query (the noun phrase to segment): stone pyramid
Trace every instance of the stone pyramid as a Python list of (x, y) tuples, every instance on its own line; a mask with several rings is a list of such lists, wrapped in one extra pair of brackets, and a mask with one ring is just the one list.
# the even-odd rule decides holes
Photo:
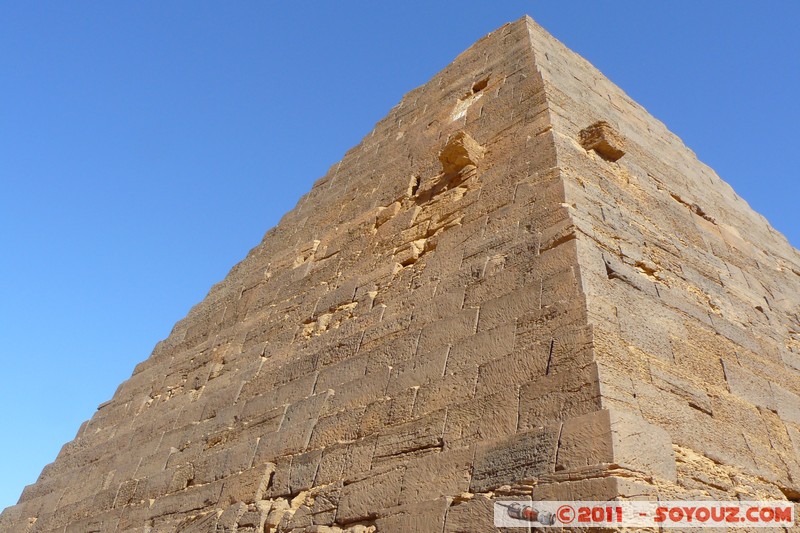
[(171, 333), (79, 430), (76, 436), (0, 518), (2, 532), (455, 532), (492, 531), (492, 499), (520, 495), (559, 500), (646, 497), (669, 499), (799, 499), (800, 487), (800, 254), (660, 123), (586, 62), (526, 17), (483, 38), (422, 87), (412, 91), (298, 203)]

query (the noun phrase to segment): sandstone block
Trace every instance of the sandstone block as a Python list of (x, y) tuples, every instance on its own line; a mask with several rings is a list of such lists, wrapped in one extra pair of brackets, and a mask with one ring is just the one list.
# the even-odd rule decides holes
[(455, 374), (448, 374), (427, 386), (421, 387), (417, 392), (414, 404), (414, 416), (420, 416), (438, 410), (452, 404), (460, 403), (473, 397), (478, 373), (477, 367), (471, 367)]
[[(223, 491), (223, 481), (218, 481), (200, 486), (194, 486), (182, 491), (156, 498), (149, 511), (150, 516), (159, 517), (171, 515), (180, 515), (192, 510), (211, 508), (215, 506), (222, 501), (221, 495)], [(224, 501), (223, 506), (227, 507), (228, 504), (233, 502)]]
[(422, 329), (418, 343), (418, 348), (419, 352), (431, 351), (444, 345), (454, 344), (458, 341), (475, 333), (475, 330), (478, 318), (478, 308), (472, 308), (470, 309), (464, 309), (451, 318), (432, 323)]
[(469, 488), (473, 455), (473, 448), (462, 448), (462, 449), (431, 454), (412, 461), (407, 465), (400, 497), (400, 503), (405, 504), (424, 501), (466, 492)]
[(273, 463), (266, 463), (249, 469), (237, 474), (232, 475), (225, 478), (219, 501), (224, 504), (232, 504), (237, 502), (254, 503), (262, 499), (269, 485), (272, 476), (276, 470), (276, 465)]
[(475, 455), (472, 477), (470, 484), (470, 492), (488, 492), (503, 485), (526, 480), (533, 480), (544, 474), (552, 472), (555, 466), (560, 426), (548, 426), (518, 434), (509, 438), (478, 445)]
[(244, 502), (237, 502), (226, 508), (219, 516), (217, 520), (217, 527), (226, 532), (230, 531), (233, 532), (241, 516), (247, 511), (248, 507)]
[(458, 132), (450, 138), (445, 146), (439, 154), (439, 159), (445, 174), (459, 173), (468, 166), (477, 166), (478, 162), (483, 158), (484, 150), (470, 135), (465, 132)]
[(602, 410), (565, 421), (561, 433), (556, 468), (560, 470), (571, 470), (599, 464), (613, 464), (670, 481), (676, 480), (675, 460), (671, 440), (666, 431), (647, 422), (635, 414), (611, 410)]
[(392, 369), (386, 392), (387, 396), (392, 397), (411, 387), (426, 385), (443, 376), (445, 372), (445, 364), (448, 358), (448, 353), (452, 349), (448, 346), (441, 346), (432, 352), (422, 353), (418, 356), (398, 363)]
[(500, 439), (514, 434), (517, 430), (519, 394), (516, 389), (506, 389), (487, 397), (474, 399), (461, 404), (448, 407), (444, 438), (444, 449), (455, 449), (469, 446), (479, 441)]
[(375, 446), (373, 462), (377, 464), (390, 459), (398, 455), (442, 446), (444, 427), (446, 416), (446, 410), (441, 410), (427, 415), (421, 418), (388, 429), (379, 435)]
[(336, 523), (345, 524), (361, 520), (376, 518), (382, 510), (398, 505), (404, 472), (401, 468), (387, 471), (346, 485), (342, 488), (338, 511), (336, 517)]
[(352, 441), (358, 438), (359, 428), (361, 424), (361, 419), (364, 413), (364, 407), (354, 409), (344, 410), (331, 415), (319, 418), (313, 428), (309, 443), (309, 448), (313, 449), (325, 447), (347, 441)]
[(463, 533), (475, 531), (488, 532), (498, 531), (494, 524), (494, 502), (486, 496), (479, 494), (472, 498), (465, 501), (456, 502), (448, 509), (444, 531), (446, 533)]
[[(577, 479), (567, 481), (553, 482), (546, 481), (537, 485), (533, 492), (533, 498), (537, 500), (564, 501), (607, 501), (615, 498), (638, 499), (648, 499), (657, 497), (657, 487), (634, 480), (621, 477), (614, 477), (613, 473), (605, 472), (603, 476), (611, 475), (607, 477), (581, 479), (577, 473)], [(600, 472), (585, 472), (588, 476), (597, 475)]]
[(722, 363), (726, 380), (731, 393), (757, 406), (763, 407), (772, 410), (777, 409), (772, 387), (766, 379), (740, 366), (739, 364), (728, 359), (722, 359)]
[(539, 294), (539, 288), (527, 285), (519, 289), (483, 303), (481, 309), (478, 330), (483, 332), (503, 325), (512, 324), (521, 316), (540, 307)]
[(314, 482), (322, 455), (322, 450), (315, 450), (294, 456), (293, 456), (291, 464), (289, 485), (291, 493), (295, 494), (309, 489), (313, 486)]
[(389, 380), (391, 368), (384, 368), (378, 371), (371, 373), (353, 380), (338, 387), (329, 398), (324, 410), (322, 412), (323, 415), (328, 415), (343, 410), (347, 410), (364, 406), (371, 402), (384, 396)]
[(519, 430), (531, 429), (545, 425), (550, 421), (577, 416), (597, 410), (600, 406), (600, 389), (596, 366), (590, 365), (579, 370), (565, 369), (558, 373), (552, 373), (522, 386), (520, 390), (519, 409)]
[(515, 389), (548, 373), (551, 350), (551, 342), (548, 340), (540, 344), (535, 345), (523, 350), (516, 350), (510, 354), (479, 366), (475, 397), (480, 398), (504, 390), (511, 388)]
[(579, 138), (580, 143), (583, 148), (587, 150), (593, 150), (604, 159), (611, 161), (617, 161), (625, 154), (623, 138), (605, 121), (599, 121), (580, 131)]

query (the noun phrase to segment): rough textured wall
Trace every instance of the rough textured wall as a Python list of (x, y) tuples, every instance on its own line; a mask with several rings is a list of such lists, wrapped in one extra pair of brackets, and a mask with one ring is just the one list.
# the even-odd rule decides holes
[(753, 495), (796, 496), (791, 474), (796, 468), (798, 326), (797, 322), (798, 254), (674, 137), (602, 76), (526, 18), (484, 37), (424, 86), (413, 91), (323, 178), (207, 296), (80, 430), (15, 505), (0, 516), (0, 530), (35, 532), (317, 531), (493, 531), (491, 499), (519, 495), (559, 499), (602, 499), (619, 495), (733, 496), (745, 486)]
[(237, 267), (190, 314), (99, 410), (2, 519), (20, 529), (31, 518), (31, 531), (156, 531), (229, 529), (268, 526), (301, 531), (313, 525), (371, 525), (385, 531), (411, 530), (413, 520), (445, 525), (450, 532), (489, 525), (492, 511), (487, 498), (453, 501), (462, 492), (485, 493), (501, 485), (553, 471), (561, 419), (599, 409), (600, 403), (583, 300), (577, 279), (575, 241), (564, 236), (569, 219), (555, 162), (553, 137), (525, 21), (502, 28), (481, 41), (423, 87), (412, 92), (322, 179)]
[[(558, 164), (565, 182), (567, 203), (577, 228), (581, 273), (595, 335), (595, 352), (599, 364), (603, 407), (631, 411), (668, 430), (678, 461), (678, 486), (663, 490), (678, 497), (764, 498), (800, 497), (800, 297), (800, 254), (672, 134), (589, 64), (531, 23), (537, 62), (543, 76), (556, 137)], [(581, 145), (581, 130), (598, 121), (606, 121), (617, 134), (625, 155), (615, 162)]]

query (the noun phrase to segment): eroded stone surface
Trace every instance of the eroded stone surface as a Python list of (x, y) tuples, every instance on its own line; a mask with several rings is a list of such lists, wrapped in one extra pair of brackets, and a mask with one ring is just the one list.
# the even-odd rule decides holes
[(614, 162), (621, 158), (625, 153), (624, 148), (624, 142), (620, 134), (613, 129), (606, 121), (599, 121), (580, 131), (579, 136), (580, 144), (587, 150), (593, 150), (604, 159), (608, 161)]
[(414, 90), (322, 179), (151, 353), (22, 494), (19, 503), (0, 514), (0, 531), (259, 532), (492, 531), (492, 500), (516, 495), (550, 499), (677, 498), (798, 498), (800, 438), (800, 255), (673, 135), (588, 64), (526, 18), (487, 35), (423, 87)]

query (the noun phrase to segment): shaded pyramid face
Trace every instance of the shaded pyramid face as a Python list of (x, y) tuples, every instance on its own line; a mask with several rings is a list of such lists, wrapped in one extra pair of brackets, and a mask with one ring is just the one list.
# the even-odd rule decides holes
[(413, 91), (324, 177), (190, 313), (80, 429), (76, 437), (0, 517), (0, 530), (17, 532), (406, 531), (495, 531), (491, 500), (519, 496), (556, 500), (599, 500), (632, 495), (665, 499), (796, 499), (800, 494), (800, 254), (662, 125), (588, 64), (525, 17), (483, 38), (427, 84)]

